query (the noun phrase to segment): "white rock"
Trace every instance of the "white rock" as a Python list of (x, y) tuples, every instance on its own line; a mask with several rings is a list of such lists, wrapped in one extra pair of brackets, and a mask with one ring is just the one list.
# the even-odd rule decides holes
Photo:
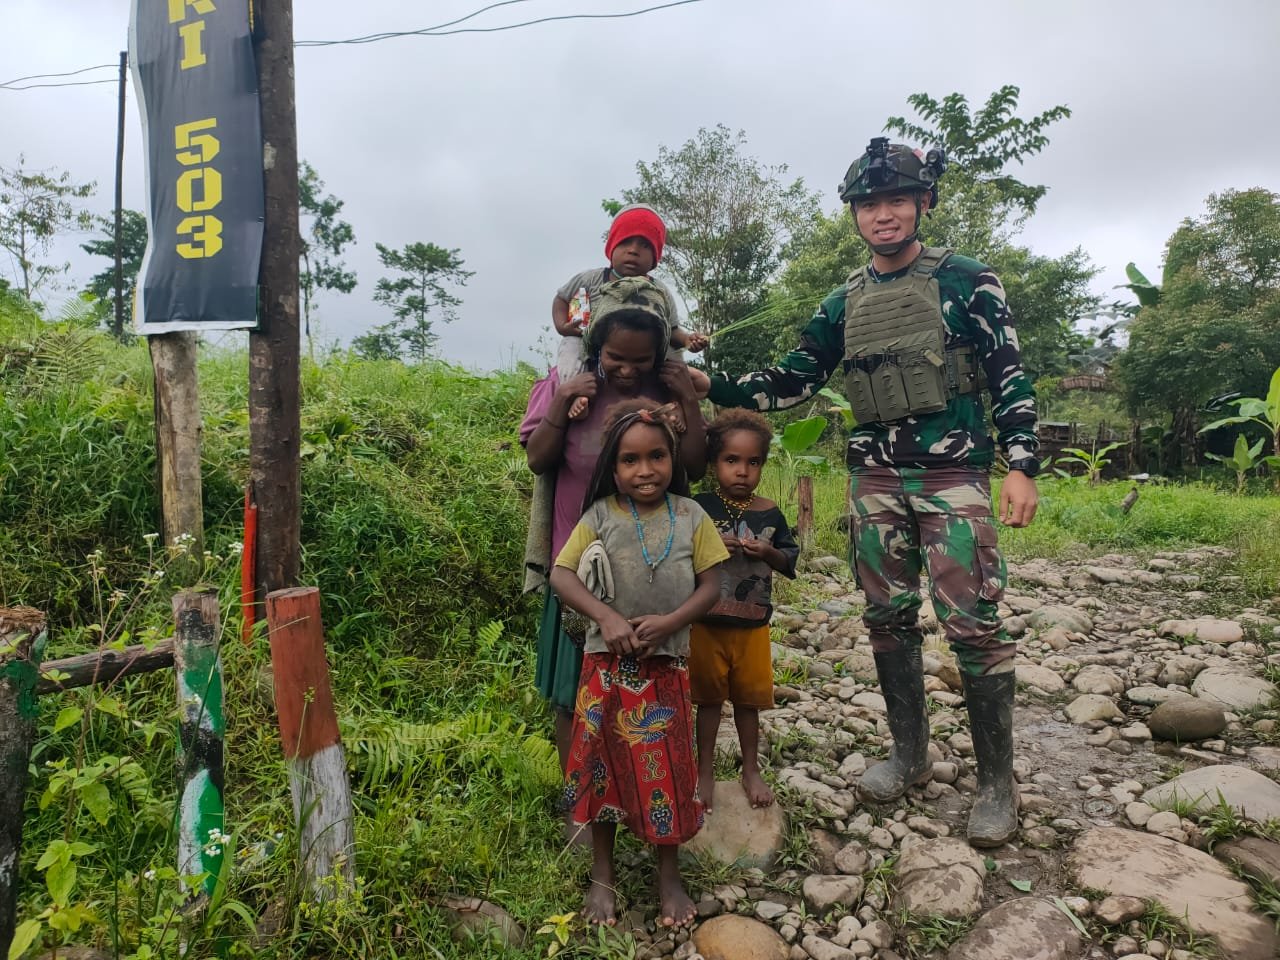
[(1277, 693), (1276, 687), (1262, 678), (1239, 673), (1229, 669), (1213, 668), (1204, 671), (1197, 676), (1192, 686), (1193, 692), (1203, 699), (1215, 700), (1233, 711), (1246, 711), (1268, 706)]
[(1082, 724), (1094, 720), (1108, 720), (1123, 716), (1111, 699), (1105, 696), (1097, 694), (1085, 694), (1078, 697), (1069, 705), (1065, 709), (1066, 716), (1073, 723)]

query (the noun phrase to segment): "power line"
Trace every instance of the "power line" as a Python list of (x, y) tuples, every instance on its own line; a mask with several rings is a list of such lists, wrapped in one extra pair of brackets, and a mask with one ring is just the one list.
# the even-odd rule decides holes
[(76, 75), (94, 70), (106, 68), (115, 68), (117, 64), (102, 64), (62, 73), (39, 74), (16, 78), (8, 81), (0, 82), (0, 87), (9, 87), (10, 85), (32, 80), (48, 79), (52, 79)]
[[(416, 30), (386, 32), (341, 40), (296, 41), (294, 45), (300, 48), (364, 44), (398, 37), (419, 36), (447, 36), (468, 33), (494, 33), (558, 21), (616, 19), (628, 18), (699, 2), (703, 0), (676, 0), (636, 10), (616, 13), (594, 13), (555, 15), (509, 24), (487, 27), (470, 27), (458, 29), (448, 29), (495, 9), (529, 1), (525, 0), (499, 0), (454, 20)], [(116, 64), (102, 64), (61, 73), (40, 74), (17, 78), (0, 83), (0, 90), (20, 91), (34, 89), (96, 85), (118, 82), (114, 79), (42, 83), (26, 83), (26, 81), (73, 76), (98, 69), (115, 68)]]
[[(489, 27), (474, 27), (451, 30), (441, 29), (452, 24), (444, 24), (412, 31), (389, 32), (366, 37), (343, 40), (319, 41), (295, 41), (295, 47), (313, 47), (367, 43), (396, 37), (415, 36), (447, 36), (468, 33), (491, 33), (516, 29), (549, 22), (576, 20), (615, 19), (633, 17), (661, 10), (699, 2), (703, 0), (674, 0), (670, 2), (628, 12), (595, 14), (570, 14), (544, 17), (512, 24)], [(485, 10), (523, 0), (505, 0), (485, 8)], [(479, 14), (482, 10), (453, 22), (458, 23)]]
[(29, 84), (24, 86), (13, 86), (5, 84), (0, 84), (0, 90), (9, 90), (18, 91), (42, 88), (68, 87), (83, 86), (112, 83), (117, 83), (115, 78), (101, 80), (72, 82)]
[(405, 36), (439, 30), (467, 21), (494, 9), (519, 3), (528, 2), (528, 0), (501, 0), (498, 2), (492, 3), (460, 18), (417, 31), (399, 32), (385, 32), (339, 41), (295, 41), (295, 47), (334, 45), (339, 44), (354, 44), (372, 42), (397, 36)]

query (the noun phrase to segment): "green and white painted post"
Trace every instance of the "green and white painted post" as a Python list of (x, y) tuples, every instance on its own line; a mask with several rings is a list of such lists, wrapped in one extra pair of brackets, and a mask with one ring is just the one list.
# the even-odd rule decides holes
[(31, 752), (36, 732), (38, 674), (46, 640), (46, 618), (41, 612), (29, 607), (0, 607), (0, 956), (7, 956), (16, 928), (18, 861), (22, 841), (23, 813)]
[(175, 622), (174, 660), (179, 717), (178, 773), (180, 795), (177, 867), (180, 876), (205, 875), (201, 885), (205, 894), (213, 893), (225, 853), (223, 780), (225, 723), (222, 672), (219, 651), (219, 617), (217, 595), (212, 591), (181, 591), (172, 599)]

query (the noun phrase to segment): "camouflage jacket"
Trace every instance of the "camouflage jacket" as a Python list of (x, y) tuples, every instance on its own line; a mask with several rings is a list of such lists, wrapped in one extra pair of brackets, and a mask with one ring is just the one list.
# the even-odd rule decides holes
[[(976, 347), (990, 388), (993, 420), (1001, 447), (1009, 459), (1034, 456), (1037, 449), (1035, 391), (1021, 364), (1017, 337), (1000, 280), (988, 267), (970, 258), (953, 254), (936, 273), (949, 345), (972, 342)], [(981, 393), (953, 396), (946, 409), (933, 414), (908, 417), (889, 424), (877, 423), (855, 426), (849, 437), (846, 457), (849, 468), (966, 466), (987, 469), (994, 460), (994, 445), (987, 423)], [(843, 284), (825, 298), (801, 334), (800, 344), (776, 366), (731, 380), (713, 376), (709, 399), (719, 405), (755, 408), (763, 411), (787, 409), (813, 397), (842, 363), (845, 350), (844, 330), (845, 290)], [(879, 279), (888, 280), (904, 275), (909, 267)], [(868, 283), (877, 279), (868, 272)]]

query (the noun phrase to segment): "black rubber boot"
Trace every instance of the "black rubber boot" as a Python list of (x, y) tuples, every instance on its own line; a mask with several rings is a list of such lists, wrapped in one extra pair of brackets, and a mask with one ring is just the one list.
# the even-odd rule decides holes
[(1010, 672), (963, 678), (977, 768), (978, 789), (968, 823), (967, 837), (971, 845), (977, 847), (997, 847), (1011, 839), (1018, 830), (1018, 796), (1013, 770), (1013, 708), (1015, 673)]
[(858, 785), (859, 795), (865, 799), (877, 802), (888, 802), (902, 796), (910, 786), (930, 771), (931, 764), (928, 758), (929, 727), (925, 701), (921, 648), (917, 643), (889, 653), (875, 653), (874, 657), (881, 691), (886, 701), (889, 727), (893, 737), (893, 744), (889, 759), (868, 769)]

